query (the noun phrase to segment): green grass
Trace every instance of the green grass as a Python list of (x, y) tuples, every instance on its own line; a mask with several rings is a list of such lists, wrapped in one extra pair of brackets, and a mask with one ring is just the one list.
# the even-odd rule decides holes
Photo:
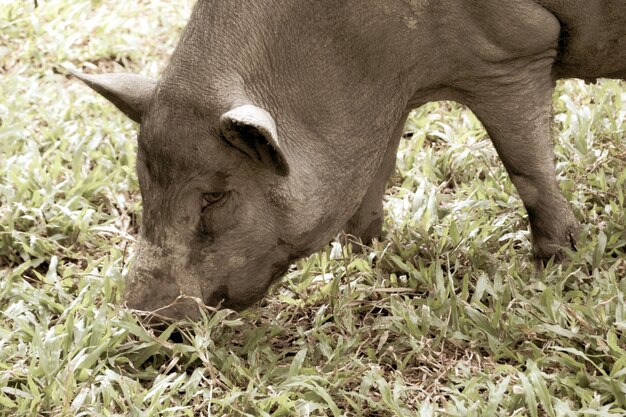
[(626, 84), (606, 80), (593, 87), (574, 80), (560, 84), (555, 96), (558, 169), (562, 187), (584, 225), (578, 248), (565, 263), (536, 271), (531, 260), (527, 219), (521, 203), (477, 118), (454, 103), (433, 103), (411, 114), (398, 157), (398, 168), (387, 195), (386, 238), (361, 255), (352, 254), (348, 248), (330, 248), (301, 261), (259, 306), (240, 314), (223, 310), (199, 323), (176, 323), (155, 332), (119, 305), (141, 210), (135, 173), (135, 126), (95, 94), (65, 73), (63, 65), (100, 71), (129, 70), (156, 77), (165, 64), (190, 11), (191, 1), (40, 1), (37, 9), (28, 1), (0, 0), (0, 416), (21, 416), (613, 416), (626, 416)]

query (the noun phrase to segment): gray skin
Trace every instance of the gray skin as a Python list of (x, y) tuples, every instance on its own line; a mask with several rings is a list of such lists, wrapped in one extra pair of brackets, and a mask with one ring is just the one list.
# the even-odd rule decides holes
[(368, 241), (380, 235), (383, 218), (382, 198), (386, 182), (394, 168), (396, 150), (408, 111), (427, 102), (450, 99), (468, 106), (484, 124), (529, 213), (535, 258), (544, 261), (558, 255), (563, 246), (573, 246), (580, 227), (557, 183), (551, 134), (551, 96), (557, 79), (575, 77), (593, 81), (598, 77), (626, 78), (626, 0), (396, 0), (358, 1), (200, 0), (176, 50), (160, 81), (129, 74), (76, 75), (140, 124), (137, 170), (143, 199), (143, 222), (135, 261), (127, 281), (126, 304), (135, 309), (154, 311), (173, 318), (197, 318), (199, 302), (242, 310), (259, 300), (295, 259), (317, 250), (342, 230)]

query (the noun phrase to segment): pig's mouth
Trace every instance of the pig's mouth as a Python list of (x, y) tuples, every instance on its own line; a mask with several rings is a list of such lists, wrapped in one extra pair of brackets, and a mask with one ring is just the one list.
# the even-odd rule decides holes
[(231, 300), (229, 294), (227, 285), (222, 285), (216, 289), (208, 298), (203, 301), (208, 306), (220, 308), (224, 308), (235, 309), (231, 307)]
[(267, 293), (269, 287), (283, 277), (289, 270), (291, 263), (288, 263), (280, 263), (273, 266), (270, 278), (264, 287), (256, 292), (240, 298), (237, 298), (230, 294), (227, 286), (221, 286), (211, 296), (207, 305), (230, 309), (237, 311), (243, 311), (262, 299)]
[(272, 274), (270, 282), (268, 286), (274, 283), (284, 276), (288, 271), (290, 267), (291, 263), (292, 262), (288, 262), (289, 263), (283, 263), (275, 265), (273, 274)]

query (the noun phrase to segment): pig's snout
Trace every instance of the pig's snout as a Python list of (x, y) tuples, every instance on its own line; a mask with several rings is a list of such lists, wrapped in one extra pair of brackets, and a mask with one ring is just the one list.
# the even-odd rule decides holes
[(165, 272), (157, 269), (152, 271), (137, 269), (132, 269), (128, 275), (124, 301), (125, 305), (129, 308), (176, 320), (184, 319), (197, 320), (200, 316), (200, 310), (205, 307), (201, 299), (195, 294), (188, 294)]

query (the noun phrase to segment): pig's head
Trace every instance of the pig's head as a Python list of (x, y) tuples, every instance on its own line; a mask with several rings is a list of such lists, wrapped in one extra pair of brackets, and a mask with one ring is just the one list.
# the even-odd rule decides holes
[[(143, 217), (135, 260), (127, 280), (126, 302), (129, 307), (173, 317), (196, 317), (198, 301), (210, 306), (244, 309), (261, 298), (270, 284), (285, 273), (292, 261), (322, 245), (339, 226), (323, 212), (310, 207), (316, 204), (301, 193), (295, 192), (291, 166), (294, 161), (304, 170), (307, 165), (283, 149), (275, 120), (266, 110), (240, 97), (219, 110), (190, 109), (187, 103), (180, 103), (167, 91), (160, 91), (156, 80), (129, 74), (75, 75), (108, 99), (141, 127), (138, 139), (137, 171), (143, 202)], [(307, 182), (314, 184), (314, 177), (308, 177)], [(307, 187), (299, 181), (298, 188)]]

